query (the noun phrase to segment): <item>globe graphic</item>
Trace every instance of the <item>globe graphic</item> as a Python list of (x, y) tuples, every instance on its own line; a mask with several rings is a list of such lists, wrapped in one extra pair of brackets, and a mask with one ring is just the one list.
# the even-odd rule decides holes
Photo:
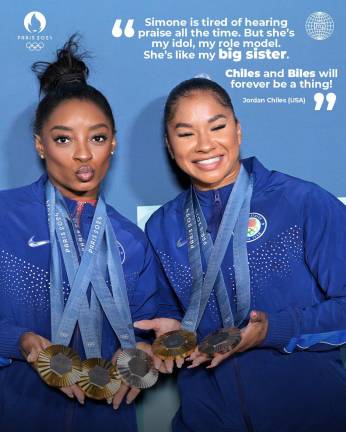
[(305, 24), (305, 28), (308, 35), (312, 38), (316, 40), (324, 40), (331, 36), (334, 30), (334, 22), (331, 16), (324, 12), (315, 12), (310, 15), (307, 19)]

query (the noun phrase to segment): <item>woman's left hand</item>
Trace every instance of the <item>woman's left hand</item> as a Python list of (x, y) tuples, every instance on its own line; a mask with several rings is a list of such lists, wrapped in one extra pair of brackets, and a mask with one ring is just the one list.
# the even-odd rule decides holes
[[(257, 311), (251, 311), (249, 322), (241, 331), (241, 341), (234, 349), (224, 354), (215, 353), (210, 363), (207, 367), (208, 370), (217, 366), (226, 359), (238, 352), (242, 352), (260, 345), (267, 335), (268, 329), (268, 320), (265, 312)], [(187, 360), (191, 360), (193, 362), (187, 368), (194, 368), (206, 362), (210, 362), (210, 357), (198, 351), (198, 347)]]
[[(124, 383), (122, 383), (119, 389), (112, 398), (108, 399), (107, 402), (112, 405), (115, 410), (119, 408), (126, 395), (126, 403), (128, 404), (132, 403), (139, 394), (141, 390), (135, 387), (131, 387)], [(136, 344), (136, 348), (140, 349), (144, 351), (152, 357), (151, 345), (141, 342)], [(121, 351), (121, 349), (117, 350), (112, 359), (112, 363), (115, 365), (117, 356)]]
[[(156, 318), (149, 320), (144, 320), (138, 321), (134, 323), (134, 327), (139, 329), (146, 330), (154, 330), (156, 338), (158, 338), (167, 332), (179, 330), (181, 329), (181, 323), (175, 319), (169, 318)], [(153, 354), (151, 354), (156, 368), (162, 373), (169, 374), (173, 373), (174, 361), (179, 369), (181, 368), (184, 362), (184, 358), (180, 356), (178, 357), (162, 360)]]

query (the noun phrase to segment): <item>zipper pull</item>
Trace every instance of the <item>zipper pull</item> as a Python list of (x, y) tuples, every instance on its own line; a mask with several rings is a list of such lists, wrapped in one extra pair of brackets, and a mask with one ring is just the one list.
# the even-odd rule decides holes
[(220, 205), (221, 205), (221, 199), (219, 190), (215, 190), (214, 193), (214, 202)]

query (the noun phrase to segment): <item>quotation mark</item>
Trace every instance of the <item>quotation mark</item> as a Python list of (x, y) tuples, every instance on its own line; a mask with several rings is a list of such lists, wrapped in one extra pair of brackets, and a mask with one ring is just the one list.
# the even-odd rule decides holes
[(320, 93), (315, 93), (314, 97), (315, 105), (315, 110), (317, 111), (321, 110), (323, 104), (325, 99), (326, 99), (327, 103), (327, 111), (332, 111), (336, 101), (336, 94), (334, 93), (328, 93), (325, 97), (324, 94), (319, 92)]
[(135, 31), (133, 27), (134, 21), (134, 19), (128, 19), (125, 26), (124, 30), (123, 31), (121, 26), (122, 20), (120, 19), (116, 19), (113, 27), (112, 32), (113, 37), (118, 38), (122, 36), (124, 34), (127, 38), (131, 38), (135, 35)]

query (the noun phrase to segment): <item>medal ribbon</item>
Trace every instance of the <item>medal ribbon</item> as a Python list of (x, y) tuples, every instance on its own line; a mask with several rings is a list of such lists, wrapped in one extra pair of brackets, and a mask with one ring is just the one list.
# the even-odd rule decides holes
[[(204, 313), (212, 290), (214, 286), (224, 327), (228, 327), (241, 324), (250, 309), (250, 278), (246, 245), (247, 227), (250, 208), (250, 202), (253, 188), (252, 181), (242, 164), (240, 171), (227, 203), (214, 245), (210, 236), (206, 231), (207, 225), (196, 195), (192, 187), (186, 203), (184, 218), (187, 235), (190, 267), (192, 272), (192, 288), (189, 306), (182, 322), (182, 327), (192, 332), (197, 329)], [(233, 248), (237, 301), (237, 312), (235, 321), (231, 308), (221, 269), (221, 265), (230, 240), (233, 234)], [(207, 269), (203, 280), (203, 273), (201, 248), (207, 264)]]
[[(104, 240), (100, 246), (97, 258), (95, 273), (91, 280), (92, 286), (96, 287), (91, 293), (93, 300), (93, 294), (97, 293), (97, 298), (102, 304), (102, 308), (112, 327), (119, 339), (123, 348), (132, 348), (136, 343), (133, 331), (129, 333), (129, 329), (133, 328), (132, 323), (132, 319), (128, 302), (126, 286), (119, 251), (116, 245), (118, 243), (111, 223), (106, 223), (105, 233), (106, 241)], [(86, 246), (78, 225), (74, 222), (74, 229), (76, 238), (80, 246), (80, 249), (83, 253)], [(105, 282), (105, 276), (109, 268), (109, 276), (111, 280), (112, 295)], [(110, 247), (107, 250), (107, 241)], [(117, 290), (116, 287), (122, 287)]]
[[(107, 215), (105, 202), (100, 196), (98, 200), (89, 235), (84, 249), (78, 235), (76, 239), (82, 253), (81, 262), (78, 264), (78, 257), (68, 223), (70, 218), (63, 199), (48, 181), (46, 189), (48, 215), (52, 252), (50, 279), (51, 285), (51, 304), (52, 338), (53, 342), (68, 346), (78, 319), (80, 326), (84, 348), (87, 357), (101, 357), (101, 351), (102, 315), (100, 305), (120, 341), (122, 347), (134, 347), (135, 339), (127, 296), (126, 286), (115, 235), (110, 221)], [(67, 303), (64, 307), (59, 246), (63, 258), (71, 289)], [(105, 262), (113, 264), (108, 268), (112, 287), (113, 297), (107, 286), (105, 279)], [(90, 308), (88, 302), (86, 292), (90, 283), (92, 288)], [(116, 305), (115, 299), (120, 300)], [(121, 273), (115, 275), (114, 271)]]

